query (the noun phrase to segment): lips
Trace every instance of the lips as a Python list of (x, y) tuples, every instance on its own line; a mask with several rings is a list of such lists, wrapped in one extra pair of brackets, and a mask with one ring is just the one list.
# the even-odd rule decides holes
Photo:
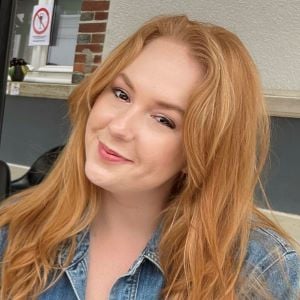
[(104, 155), (104, 158), (109, 160), (112, 161), (131, 161), (117, 152), (111, 149), (105, 145), (103, 143), (99, 142), (99, 147), (100, 155), (101, 153), (103, 157)]

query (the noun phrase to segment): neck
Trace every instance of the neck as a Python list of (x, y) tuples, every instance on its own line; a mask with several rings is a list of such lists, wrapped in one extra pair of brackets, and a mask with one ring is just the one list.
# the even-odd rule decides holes
[(169, 189), (168, 191), (157, 193), (151, 193), (140, 195), (132, 195), (122, 193), (121, 195), (113, 194), (107, 191), (103, 191), (101, 194), (100, 208), (94, 221), (92, 227), (94, 233), (117, 236), (126, 238), (126, 237), (134, 235), (136, 239), (144, 239), (148, 240), (157, 226), (160, 220), (160, 214), (166, 204), (166, 200), (169, 193)]

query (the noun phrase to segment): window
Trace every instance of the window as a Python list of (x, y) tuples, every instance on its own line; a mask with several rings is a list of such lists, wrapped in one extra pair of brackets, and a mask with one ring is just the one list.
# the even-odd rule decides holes
[[(17, 0), (17, 7), (15, 29), (15, 33), (12, 57), (23, 57), (31, 66), (32, 72), (28, 73), (25, 79), (29, 81), (44, 82), (71, 83), (75, 51), (80, 15), (81, 0)], [(28, 46), (29, 40), (30, 29), (33, 7), (38, 4), (53, 4), (53, 13), (51, 31), (50, 46)]]
[(29, 39), (29, 35), (30, 29), (31, 19), (33, 8), (33, 6), (38, 4), (38, 0), (19, 0), (17, 2), (15, 22), (15, 33), (13, 42), (13, 46), (12, 57), (24, 58), (27, 62), (31, 61), (33, 47), (28, 47)]

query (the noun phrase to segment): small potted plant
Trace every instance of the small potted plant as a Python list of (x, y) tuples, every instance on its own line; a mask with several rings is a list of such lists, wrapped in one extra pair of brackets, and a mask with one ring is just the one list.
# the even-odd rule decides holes
[(12, 81), (23, 81), (24, 78), (26, 74), (29, 70), (29, 68), (26, 61), (24, 59), (20, 58), (14, 58), (10, 60), (9, 75), (10, 76)]

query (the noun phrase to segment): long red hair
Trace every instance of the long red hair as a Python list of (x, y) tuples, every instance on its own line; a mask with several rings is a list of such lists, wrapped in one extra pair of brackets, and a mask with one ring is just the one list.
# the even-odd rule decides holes
[(163, 213), (163, 227), (159, 250), (160, 259), (165, 273), (165, 286), (162, 292), (162, 298), (181, 299), (234, 299), (239, 276), (246, 251), (250, 230), (259, 225), (271, 227), (285, 237), (289, 238), (282, 230), (263, 215), (254, 204), (254, 191), (267, 156), (269, 141), (269, 124), (258, 74), (252, 59), (239, 39), (232, 33), (220, 27), (189, 20), (186, 16), (163, 16), (152, 19), (117, 47), (98, 69), (75, 89), (69, 99), (72, 130), (68, 143), (47, 178), (39, 185), (10, 198), (0, 207), (0, 227), (7, 226), (8, 230), (7, 244), (2, 263), (0, 299), (22, 299), (35, 298), (49, 285), (49, 276), (55, 271), (60, 272), (64, 266), (57, 264), (57, 258), (60, 248), (68, 243), (70, 250), (66, 265), (71, 261), (76, 245), (76, 235), (91, 224), (96, 212), (100, 194), (99, 189), (87, 180), (84, 173), (85, 154), (84, 147), (84, 136), (89, 110), (97, 97), (121, 70), (136, 58), (146, 44), (157, 38), (166, 36), (184, 43), (189, 47), (191, 55), (205, 67), (206, 73), (205, 80), (193, 93), (185, 117), (183, 135), (187, 164), (187, 175), (179, 177), (168, 206)]

